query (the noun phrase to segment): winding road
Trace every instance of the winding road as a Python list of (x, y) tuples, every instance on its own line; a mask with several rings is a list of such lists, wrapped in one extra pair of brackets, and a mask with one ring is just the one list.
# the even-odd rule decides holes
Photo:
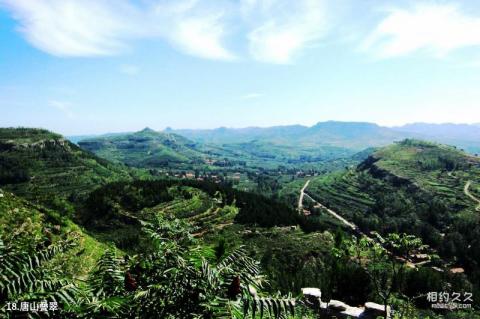
[[(303, 198), (307, 197), (315, 203), (315, 207), (318, 207), (323, 209), (336, 219), (354, 231), (354, 233), (360, 236), (364, 236), (368, 241), (373, 242), (379, 242), (370, 236), (362, 232), (358, 226), (351, 222), (347, 220), (340, 215), (334, 211), (328, 208), (314, 199), (306, 192), (306, 188), (308, 187), (310, 180), (308, 180), (303, 187), (300, 192), (299, 204), (298, 205), (300, 212), (303, 208)], [(407, 267), (412, 268), (416, 268), (426, 262), (415, 263), (401, 256), (396, 255), (391, 252), (387, 248), (383, 247), (387, 252), (389, 254), (393, 255), (400, 262), (404, 263)], [(471, 183), (472, 182), (468, 182), (465, 186), (465, 194), (475, 201), (479, 204), (476, 210), (480, 210), (480, 200), (478, 199), (469, 192), (468, 189)]]
[(321, 208), (325, 210), (331, 215), (338, 220), (348, 227), (355, 231), (359, 232), (359, 227), (354, 224), (350, 222), (334, 211), (328, 208), (322, 204), (312, 198), (310, 195), (306, 194), (305, 195), (316, 204), (315, 207), (317, 207)]
[(470, 193), (469, 188), (471, 186), (472, 182), (470, 181), (468, 181), (465, 186), (464, 188), (464, 192), (466, 196), (467, 196), (478, 204), (478, 205), (475, 209), (477, 210), (475, 211), (480, 211), (480, 199), (479, 199), (472, 194)]
[(303, 199), (305, 196), (315, 203), (315, 207), (317, 207), (321, 208), (325, 210), (332, 216), (341, 222), (348, 227), (357, 232), (359, 232), (359, 228), (354, 224), (350, 222), (334, 211), (326, 207), (325, 206), (314, 199), (307, 193), (305, 191), (308, 186), (311, 180), (307, 180), (307, 181), (303, 187), (300, 192), (299, 202), (298, 205), (299, 211), (301, 211), (303, 207)]
[(303, 201), (305, 189), (307, 188), (310, 182), (310, 180), (307, 180), (307, 181), (300, 191), (300, 195), (298, 203), (298, 208), (299, 212), (302, 212), (303, 206)]

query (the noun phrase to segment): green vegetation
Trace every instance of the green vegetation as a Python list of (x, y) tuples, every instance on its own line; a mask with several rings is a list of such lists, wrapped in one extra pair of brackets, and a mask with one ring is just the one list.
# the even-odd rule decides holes
[(241, 143), (228, 143), (218, 144), (195, 142), (175, 133), (168, 132), (157, 132), (148, 128), (135, 133), (112, 135), (78, 141), (80, 147), (108, 160), (125, 164), (129, 166), (154, 169), (177, 173), (182, 170), (221, 171), (233, 171), (237, 170), (258, 172), (259, 169), (275, 169), (279, 166), (294, 167), (300, 166), (305, 169), (314, 168), (320, 164), (328, 161), (347, 158), (354, 154), (357, 150), (334, 146), (293, 145), (284, 145), (253, 140), (246, 141)]
[(148, 128), (132, 134), (119, 135), (83, 140), (78, 143), (81, 147), (111, 161), (120, 162), (130, 166), (151, 168), (166, 167), (173, 165), (181, 167), (186, 167), (196, 162), (203, 162), (205, 155), (197, 150), (195, 143), (179, 135), (156, 132)]
[[(347, 258), (353, 259), (355, 263), (364, 268), (369, 277), (375, 292), (381, 300), (385, 308), (385, 313), (384, 318), (388, 319), (387, 305), (389, 305), (395, 288), (401, 293), (401, 288), (400, 283), (408, 268), (404, 264), (399, 262), (398, 258), (407, 258), (415, 251), (422, 249), (422, 241), (410, 235), (399, 235), (395, 233), (391, 233), (383, 240), (381, 244), (369, 240), (365, 237), (351, 241), (344, 241), (345, 248), (343, 252)], [(402, 312), (403, 308), (398, 311)]]
[[(88, 141), (90, 147), (98, 146), (97, 154), (117, 161), (113, 163), (85, 151), (56, 134), (37, 129), (1, 129), (0, 140), (0, 292), (1, 316), (12, 318), (20, 314), (2, 307), (9, 301), (55, 301), (59, 303), (58, 317), (71, 318), (311, 318), (317, 317), (303, 302), (301, 290), (305, 287), (320, 287), (323, 301), (340, 300), (351, 305), (361, 305), (368, 301), (393, 305), (397, 318), (475, 318), (476, 312), (433, 312), (424, 296), (431, 291), (457, 291), (479, 293), (480, 216), (478, 210), (480, 160), (451, 147), (413, 140), (406, 140), (378, 150), (366, 150), (349, 159), (302, 158), (300, 162), (290, 161), (302, 151), (274, 146), (257, 141), (217, 146), (194, 143), (177, 135), (146, 130), (128, 135), (122, 134)], [(346, 226), (316, 200), (358, 226), (370, 239)], [(428, 253), (429, 261), (412, 266), (411, 254)], [(297, 208), (299, 192), (309, 179), (302, 211)], [(466, 273), (449, 272), (452, 267), (462, 267)], [(329, 145), (336, 157), (341, 151)], [(269, 163), (270, 168), (260, 167), (258, 163)]]
[(470, 181), (477, 185), (480, 171), (480, 160), (451, 147), (413, 140), (407, 140), (379, 150), (355, 169), (314, 179), (309, 186), (308, 193), (320, 202), (336, 211), (347, 219), (355, 223), (363, 232), (377, 231), (383, 234), (398, 232), (416, 235), (438, 252), (445, 261), (447, 267), (463, 267), (467, 273), (475, 292), (479, 291), (480, 284), (478, 271), (480, 263), (479, 254), (480, 216), (476, 210), (477, 203), (465, 194), (465, 185)]
[(78, 141), (79, 146), (107, 160), (124, 164), (129, 167), (141, 168), (154, 178), (194, 179), (201, 181), (205, 180), (229, 185), (240, 190), (258, 193), (292, 205), (295, 200), (297, 191), (298, 181), (310, 176), (314, 176), (356, 165), (370, 154), (370, 149), (357, 153), (356, 151), (334, 146), (323, 146), (279, 145), (256, 140), (242, 143), (234, 143), (218, 145), (198, 142), (194, 142), (171, 132), (157, 132), (147, 128), (139, 132), (122, 134), (115, 134)]
[[(214, 183), (193, 181), (194, 180), (157, 180), (149, 181), (119, 182), (107, 185), (92, 192), (86, 201), (82, 218), (86, 225), (93, 229), (98, 229), (102, 231), (114, 230), (112, 239), (119, 240), (126, 236), (125, 243), (135, 244), (130, 237), (138, 233), (134, 228), (140, 226), (142, 221), (147, 221), (157, 213), (172, 214), (180, 218), (187, 218), (196, 224), (200, 232), (219, 228), (234, 221), (242, 224), (257, 225), (264, 227), (271, 227), (277, 225), (289, 225), (306, 224), (305, 220), (293, 209), (286, 205), (260, 195), (240, 191)], [(117, 231), (119, 227), (124, 229), (120, 236)]]
[[(247, 313), (254, 313), (274, 312), (276, 317), (282, 313), (295, 317), (295, 300), (289, 297), (270, 297), (260, 292), (263, 280), (256, 262), (245, 254), (241, 249), (237, 249), (214, 264), (211, 263), (211, 250), (200, 246), (191, 235), (189, 225), (179, 220), (157, 215), (151, 222), (144, 225), (143, 230), (150, 242), (149, 249), (139, 254), (123, 260), (119, 259), (113, 251), (107, 249), (88, 276), (86, 281), (68, 277), (56, 267), (55, 257), (65, 258), (64, 252), (74, 248), (77, 239), (72, 236), (55, 242), (39, 239), (34, 244), (46, 247), (34, 252), (25, 251), (15, 240), (0, 238), (0, 302), (2, 306), (1, 312), (6, 318), (21, 314), (20, 310), (10, 309), (3, 306), (7, 301), (13, 302), (19, 300), (34, 302), (55, 301), (59, 305), (57, 314), (63, 317), (86, 318), (196, 318), (201, 317), (230, 318), (244, 318)], [(37, 312), (30, 312), (33, 317)]]
[(0, 129), (0, 186), (17, 194), (39, 202), (45, 203), (49, 206), (63, 209), (67, 211), (71, 209), (70, 205), (63, 200), (68, 199), (73, 202), (86, 195), (94, 188), (110, 181), (126, 179), (131, 179), (131, 173), (120, 166), (112, 164), (85, 151), (56, 134), (44, 130), (34, 129), (12, 129)]
[(62, 268), (65, 276), (81, 278), (93, 267), (97, 260), (108, 246), (100, 243), (86, 233), (83, 229), (60, 214), (56, 211), (49, 209), (37, 204), (33, 204), (8, 192), (0, 191), (3, 196), (0, 199), (0, 233), (5, 243), (13, 243), (27, 253), (34, 252), (37, 248), (42, 247), (40, 243), (47, 244), (56, 244), (71, 237), (75, 237), (75, 246), (67, 252), (63, 252), (63, 258), (56, 261), (56, 265)]

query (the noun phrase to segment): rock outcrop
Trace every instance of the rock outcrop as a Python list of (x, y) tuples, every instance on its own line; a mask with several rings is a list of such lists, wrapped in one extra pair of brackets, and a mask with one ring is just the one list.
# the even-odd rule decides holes
[[(371, 302), (366, 302), (363, 307), (352, 307), (341, 301), (335, 300), (330, 300), (327, 302), (321, 301), (321, 291), (317, 288), (302, 288), (302, 292), (305, 304), (315, 311), (319, 313), (320, 318), (328, 318), (332, 317), (339, 318), (351, 318), (374, 319), (380, 316), (385, 317), (385, 307), (386, 306)], [(390, 306), (387, 306), (386, 313), (387, 311), (387, 318), (390, 318), (391, 312)]]

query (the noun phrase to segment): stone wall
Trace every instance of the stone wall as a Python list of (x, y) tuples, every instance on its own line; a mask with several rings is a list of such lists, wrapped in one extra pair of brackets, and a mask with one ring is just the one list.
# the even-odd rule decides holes
[[(320, 288), (302, 288), (302, 292), (304, 297), (304, 301), (306, 305), (317, 312), (321, 318), (351, 318), (374, 319), (385, 316), (385, 306), (371, 302), (366, 302), (364, 306), (360, 307), (352, 307), (341, 301), (335, 300), (331, 300), (327, 302), (322, 301)], [(390, 313), (391, 311), (390, 306), (387, 306), (387, 318), (390, 318)]]

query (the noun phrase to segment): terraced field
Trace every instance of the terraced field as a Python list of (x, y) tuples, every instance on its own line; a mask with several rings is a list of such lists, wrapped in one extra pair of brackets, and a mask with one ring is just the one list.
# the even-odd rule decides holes
[(469, 155), (451, 146), (425, 142), (406, 141), (403, 144), (399, 143), (378, 151), (373, 156), (377, 161), (374, 165), (380, 169), (391, 173), (391, 174), (408, 180), (420, 187), (433, 192), (442, 192), (448, 196), (449, 194), (448, 189), (454, 188), (457, 193), (460, 187), (461, 191), (468, 180), (476, 181), (480, 181), (480, 159)]
[(67, 238), (75, 238), (76, 246), (72, 249), (64, 253), (63, 257), (52, 260), (52, 268), (62, 269), (66, 276), (81, 280), (85, 280), (87, 274), (108, 247), (108, 245), (101, 243), (89, 235), (80, 227), (56, 212), (37, 204), (34, 204), (11, 193), (4, 190), (0, 189), (0, 233), (4, 242), (15, 241), (16, 245), (21, 245), (25, 251), (35, 251), (39, 249), (38, 244), (39, 239), (47, 237), (52, 243)]
[(163, 214), (174, 215), (179, 218), (183, 218), (188, 220), (194, 224), (197, 228), (197, 234), (202, 234), (206, 232), (221, 228), (232, 223), (234, 218), (238, 212), (238, 208), (230, 205), (224, 205), (220, 195), (213, 197), (198, 189), (190, 187), (172, 187), (168, 190), (171, 195), (175, 195), (175, 199), (171, 201), (163, 203), (151, 208), (143, 209), (140, 216), (146, 219), (153, 214)]
[(130, 171), (124, 167), (112, 164), (80, 149), (79, 147), (54, 134), (47, 131), (31, 129), (1, 129), (0, 134), (0, 183), (4, 188), (29, 199), (40, 200), (51, 198), (55, 195), (63, 198), (83, 196), (100, 185), (117, 180), (127, 180), (131, 179)]
[(473, 195), (470, 191), (471, 181), (468, 181), (465, 186), (464, 189), (464, 190), (465, 195), (478, 204), (477, 208), (476, 206), (476, 211), (480, 211), (480, 199), (479, 199)]
[(405, 196), (419, 196), (418, 201), (423, 196), (427, 198), (440, 198), (451, 212), (464, 213), (471, 213), (475, 211), (476, 205), (465, 193), (464, 188), (468, 181), (477, 186), (480, 182), (480, 162), (477, 158), (469, 156), (453, 147), (423, 142), (406, 142), (407, 144), (396, 144), (379, 150), (357, 168), (312, 179), (307, 191), (310, 196), (325, 205), (341, 212), (347, 216), (357, 213), (363, 214), (368, 212), (379, 201), (378, 194), (383, 193), (394, 193), (401, 189)]
[(312, 180), (306, 192), (310, 196), (327, 207), (340, 211), (349, 215), (354, 212), (366, 212), (376, 201), (367, 193), (363, 191), (359, 180), (357, 174), (354, 170), (347, 170), (349, 171), (336, 173), (312, 179)]

